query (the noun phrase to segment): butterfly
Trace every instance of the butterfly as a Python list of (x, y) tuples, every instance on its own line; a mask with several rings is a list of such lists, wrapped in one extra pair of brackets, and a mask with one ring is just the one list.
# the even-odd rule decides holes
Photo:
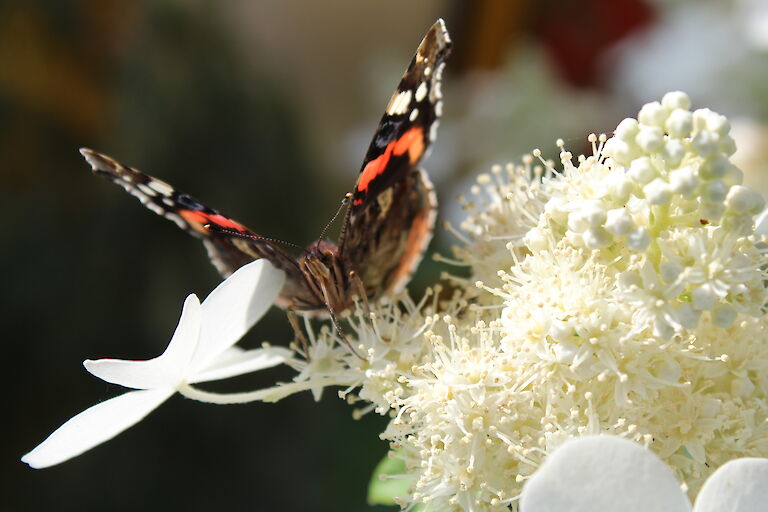
[(431, 238), (436, 217), (436, 195), (427, 174), (418, 166), (434, 141), (442, 109), (441, 79), (445, 62), (451, 48), (451, 40), (441, 18), (427, 32), (389, 102), (366, 154), (353, 191), (345, 196), (346, 210), (338, 243), (322, 239), (311, 244), (296, 258), (272, 240), (263, 236), (161, 180), (124, 165), (107, 156), (86, 148), (80, 150), (96, 174), (114, 182), (136, 197), (150, 210), (176, 223), (179, 227), (202, 240), (214, 265), (224, 277), (255, 259), (264, 258), (286, 273), (286, 280), (276, 303), (284, 309), (318, 317), (336, 316), (353, 305), (353, 296), (359, 291), (368, 299), (399, 291), (406, 285), (422, 257)]

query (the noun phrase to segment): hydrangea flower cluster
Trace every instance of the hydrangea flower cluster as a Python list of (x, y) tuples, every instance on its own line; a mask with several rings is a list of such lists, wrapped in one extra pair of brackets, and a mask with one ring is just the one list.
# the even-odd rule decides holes
[[(547, 509), (554, 469), (567, 472), (572, 462), (542, 465), (555, 450), (575, 438), (608, 433), (642, 444), (672, 469), (663, 484), (677, 510), (690, 510), (688, 498), (676, 490), (675, 477), (692, 499), (706, 481), (709, 494), (696, 502), (695, 510), (716, 510), (713, 490), (737, 473), (733, 470), (707, 481), (715, 469), (739, 457), (768, 457), (768, 337), (765, 226), (755, 227), (755, 216), (765, 208), (761, 196), (741, 184), (741, 173), (729, 160), (735, 149), (726, 118), (707, 109), (692, 111), (687, 95), (676, 91), (642, 107), (637, 118), (622, 120), (612, 137), (590, 135), (592, 155), (574, 158), (559, 141), (561, 166), (542, 159), (538, 149), (518, 166), (496, 167), (478, 178), (469, 198), (460, 198), (468, 216), (458, 229), (448, 226), (461, 242), (451, 258), (437, 257), (470, 268), (470, 279), (449, 276), (449, 287), (434, 286), (418, 303), (403, 294), (369, 306), (364, 300), (346, 317), (348, 341), (326, 325), (316, 333), (306, 321), (307, 339), (288, 350), (267, 345), (253, 354), (232, 353), (231, 346), (261, 313), (247, 313), (236, 331), (219, 343), (191, 328), (185, 354), (196, 353), (194, 347), (215, 344), (216, 351), (200, 368), (188, 369), (186, 363), (161, 383), (161, 400), (177, 390), (190, 398), (216, 403), (278, 400), (307, 389), (318, 398), (326, 387), (340, 387), (339, 396), (357, 406), (356, 415), (374, 412), (392, 418), (380, 438), (390, 442), (392, 456), (405, 462), (400, 475), (382, 475), (407, 484), (391, 500), (410, 510), (502, 511), (517, 510), (522, 497)], [(38, 467), (62, 461), (129, 427), (158, 404), (150, 404), (96, 440), (83, 434), (76, 417), (25, 459)], [(215, 394), (189, 384), (234, 375), (283, 363), (298, 371), (294, 381), (249, 393)], [(617, 449), (645, 467), (665, 466), (634, 447)], [(740, 463), (738, 471), (766, 475), (768, 461)], [(147, 365), (108, 362), (108, 369), (142, 373)], [(237, 273), (222, 286), (248, 298), (251, 292), (238, 284)], [(224, 318), (225, 308), (207, 307), (221, 292), (206, 299), (202, 313)], [(80, 448), (60, 451), (64, 439), (78, 439)], [(278, 278), (258, 296), (275, 297)], [(567, 492), (580, 488), (578, 475), (572, 476)], [(132, 382), (106, 375), (105, 379), (130, 386)], [(94, 426), (95, 412), (84, 413)], [(743, 502), (758, 503), (760, 493)], [(155, 389), (142, 381), (138, 389)]]
[(736, 457), (768, 455), (768, 350), (766, 325), (765, 253), (753, 219), (764, 207), (761, 196), (740, 184), (740, 172), (728, 160), (734, 149), (726, 118), (707, 109), (691, 112), (689, 97), (676, 91), (642, 108), (637, 119), (623, 120), (612, 138), (589, 136), (593, 155), (576, 159), (561, 147), (559, 170), (536, 151), (519, 166), (498, 167), (478, 179), (471, 199), (463, 199), (469, 217), (455, 232), (464, 243), (455, 249), (452, 261), (471, 267), (471, 280), (455, 279), (457, 293), (449, 300), (425, 309), (408, 307), (405, 315), (375, 312), (373, 325), (361, 319), (356, 328), (360, 349), (370, 355), (368, 363), (345, 357), (337, 374), (357, 372), (358, 396), (393, 418), (381, 438), (389, 440), (415, 480), (410, 493), (399, 501), (402, 505), (429, 504), (436, 510), (505, 510), (516, 505), (523, 487), (548, 454), (567, 439), (592, 434), (614, 434), (646, 445), (672, 467), (692, 497), (714, 469)]

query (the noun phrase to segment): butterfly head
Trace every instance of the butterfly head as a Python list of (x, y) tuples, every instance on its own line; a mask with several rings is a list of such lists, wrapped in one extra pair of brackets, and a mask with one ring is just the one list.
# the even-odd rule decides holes
[(350, 301), (348, 292), (349, 286), (349, 275), (337, 245), (327, 240), (318, 240), (307, 248), (305, 252), (299, 259), (299, 266), (309, 286), (319, 299), (324, 301), (329, 309), (334, 312), (341, 312), (349, 307)]

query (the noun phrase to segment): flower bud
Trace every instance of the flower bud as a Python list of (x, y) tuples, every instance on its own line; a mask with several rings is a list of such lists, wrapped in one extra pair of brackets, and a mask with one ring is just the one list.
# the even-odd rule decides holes
[(670, 136), (678, 138), (688, 137), (690, 134), (693, 126), (692, 115), (690, 111), (681, 109), (674, 109), (665, 122), (666, 129)]
[(626, 118), (620, 122), (616, 129), (614, 133), (617, 138), (627, 142), (633, 141), (639, 131), (639, 126), (638, 121), (632, 118)]
[(687, 166), (671, 172), (669, 178), (672, 191), (683, 196), (690, 196), (695, 192), (699, 184), (699, 180), (693, 168), (689, 166)]
[(608, 211), (606, 216), (605, 229), (610, 233), (616, 236), (622, 236), (635, 227), (635, 223), (626, 208), (616, 208)]
[(672, 196), (672, 192), (669, 183), (668, 183), (660, 178), (657, 178), (643, 188), (643, 192), (650, 203), (656, 205), (668, 204)]
[(648, 183), (658, 176), (658, 172), (648, 156), (643, 156), (632, 161), (628, 174), (634, 181), (642, 185), (644, 185)]
[(657, 153), (663, 149), (664, 141), (664, 135), (661, 128), (654, 126), (641, 126), (640, 130), (635, 140), (641, 150), (648, 154)]
[(627, 247), (634, 252), (642, 252), (650, 245), (651, 238), (643, 227), (639, 227), (627, 233)]
[(691, 101), (688, 95), (681, 91), (672, 91), (665, 94), (660, 103), (669, 110), (679, 109), (688, 110), (691, 106)]
[(669, 113), (667, 109), (659, 102), (655, 101), (643, 105), (639, 112), (638, 119), (641, 124), (648, 126), (663, 127)]

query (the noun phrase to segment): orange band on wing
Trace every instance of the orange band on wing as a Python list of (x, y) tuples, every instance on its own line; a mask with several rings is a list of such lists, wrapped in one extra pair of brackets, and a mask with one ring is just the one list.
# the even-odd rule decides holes
[(399, 156), (407, 152), (409, 156), (409, 160), (411, 164), (415, 164), (420, 159), (424, 152), (424, 146), (423, 129), (420, 127), (413, 127), (401, 136), (398, 140), (394, 142), (394, 147), (393, 151), (394, 155)]
[(201, 211), (191, 210), (179, 210), (179, 215), (187, 221), (193, 228), (202, 233), (207, 234), (209, 233), (204, 227), (205, 224), (213, 223), (218, 226), (243, 232), (247, 230), (245, 227), (238, 223), (219, 214), (207, 214)]
[[(410, 164), (415, 164), (422, 157), (425, 147), (424, 148), (423, 129), (417, 126), (411, 128), (407, 131), (398, 139), (389, 143), (382, 154), (368, 163), (363, 170), (360, 176), (356, 192), (366, 193), (371, 182), (386, 171), (387, 167), (392, 156), (401, 156), (407, 152)], [(362, 199), (355, 199), (354, 204), (362, 204)]]

